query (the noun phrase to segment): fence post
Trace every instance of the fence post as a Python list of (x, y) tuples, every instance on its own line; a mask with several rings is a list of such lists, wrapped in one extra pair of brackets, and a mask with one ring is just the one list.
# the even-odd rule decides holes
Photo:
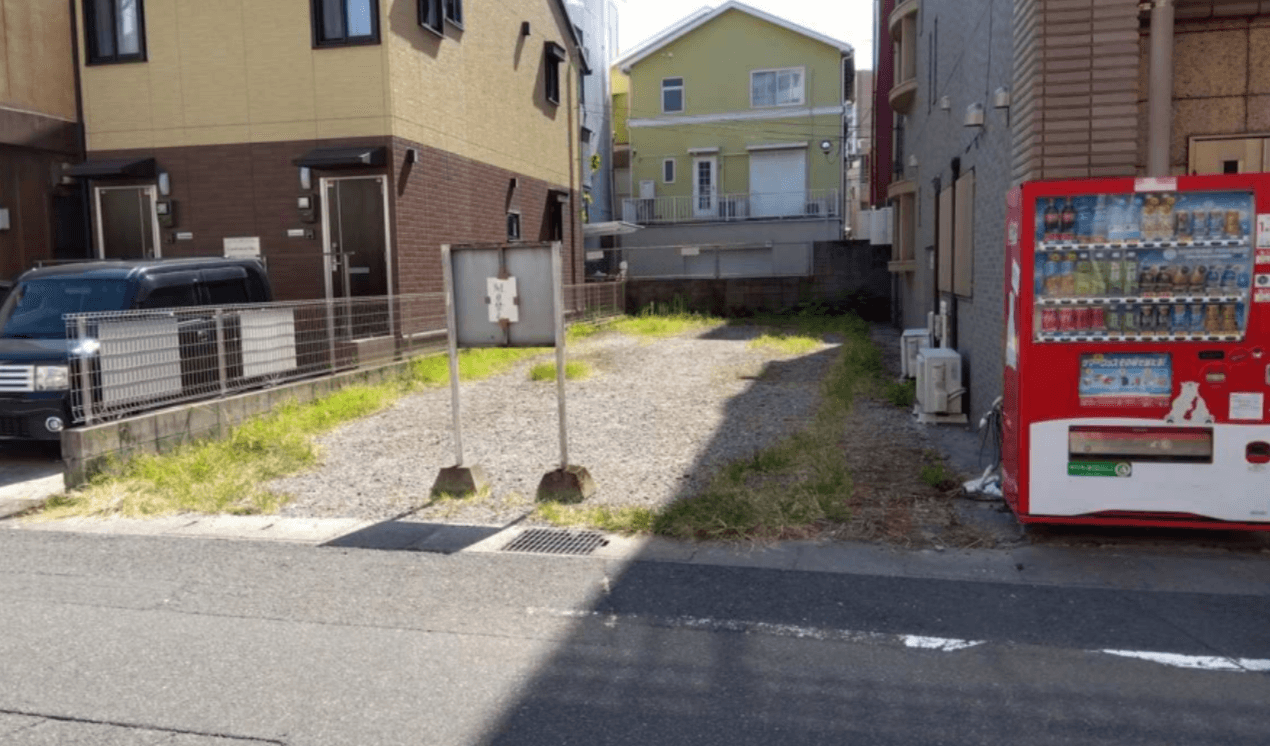
[[(85, 353), (80, 355), (80, 382), (82, 391), (81, 396), (83, 415), (85, 425), (91, 425), (93, 420), (93, 410), (91, 376), (91, 357)], [(82, 344), (87, 338), (87, 320), (81, 316), (76, 322), (78, 342)]]
[(215, 328), (217, 352), (217, 356), (218, 378), (221, 396), (223, 397), (227, 395), (227, 382), (226, 351), (224, 330), (223, 309), (217, 308), (215, 311)]

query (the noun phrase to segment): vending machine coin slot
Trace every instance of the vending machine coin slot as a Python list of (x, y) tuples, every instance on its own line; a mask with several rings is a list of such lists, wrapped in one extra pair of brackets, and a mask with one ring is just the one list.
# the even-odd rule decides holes
[(1225, 355), (1224, 351), (1220, 350), (1205, 350), (1199, 352), (1199, 359), (1204, 360), (1220, 360), (1224, 359)]
[(1270, 443), (1260, 441), (1248, 443), (1246, 450), (1246, 458), (1249, 463), (1258, 465), (1262, 465), (1270, 463)]
[(1228, 375), (1226, 366), (1223, 364), (1212, 364), (1204, 368), (1204, 381), (1210, 385), (1222, 385), (1226, 383)]

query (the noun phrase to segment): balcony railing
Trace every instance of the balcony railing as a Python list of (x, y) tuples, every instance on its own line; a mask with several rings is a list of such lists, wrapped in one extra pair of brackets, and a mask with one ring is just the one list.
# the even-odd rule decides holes
[(738, 193), (703, 196), (671, 196), (623, 200), (623, 220), (641, 225), (695, 222), (726, 222), (767, 219), (815, 218), (827, 219), (840, 217), (841, 201), (838, 189), (775, 193)]

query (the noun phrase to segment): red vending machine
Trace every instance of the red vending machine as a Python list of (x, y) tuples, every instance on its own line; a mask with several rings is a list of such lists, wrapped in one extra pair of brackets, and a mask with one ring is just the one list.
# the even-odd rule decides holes
[(1005, 372), (1003, 406), (1003, 491), (1020, 522), (1270, 529), (1270, 181), (1270, 173), (1154, 179), (1115, 179), (1028, 183), (1009, 193), (1007, 223)]

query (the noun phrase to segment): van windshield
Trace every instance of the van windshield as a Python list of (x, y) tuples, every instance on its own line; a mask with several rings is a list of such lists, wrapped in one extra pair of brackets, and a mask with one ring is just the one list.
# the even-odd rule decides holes
[(66, 330), (63, 315), (73, 313), (122, 310), (127, 308), (126, 299), (131, 284), (123, 280), (107, 280), (64, 277), (27, 280), (13, 289), (0, 309), (0, 338), (65, 338)]

